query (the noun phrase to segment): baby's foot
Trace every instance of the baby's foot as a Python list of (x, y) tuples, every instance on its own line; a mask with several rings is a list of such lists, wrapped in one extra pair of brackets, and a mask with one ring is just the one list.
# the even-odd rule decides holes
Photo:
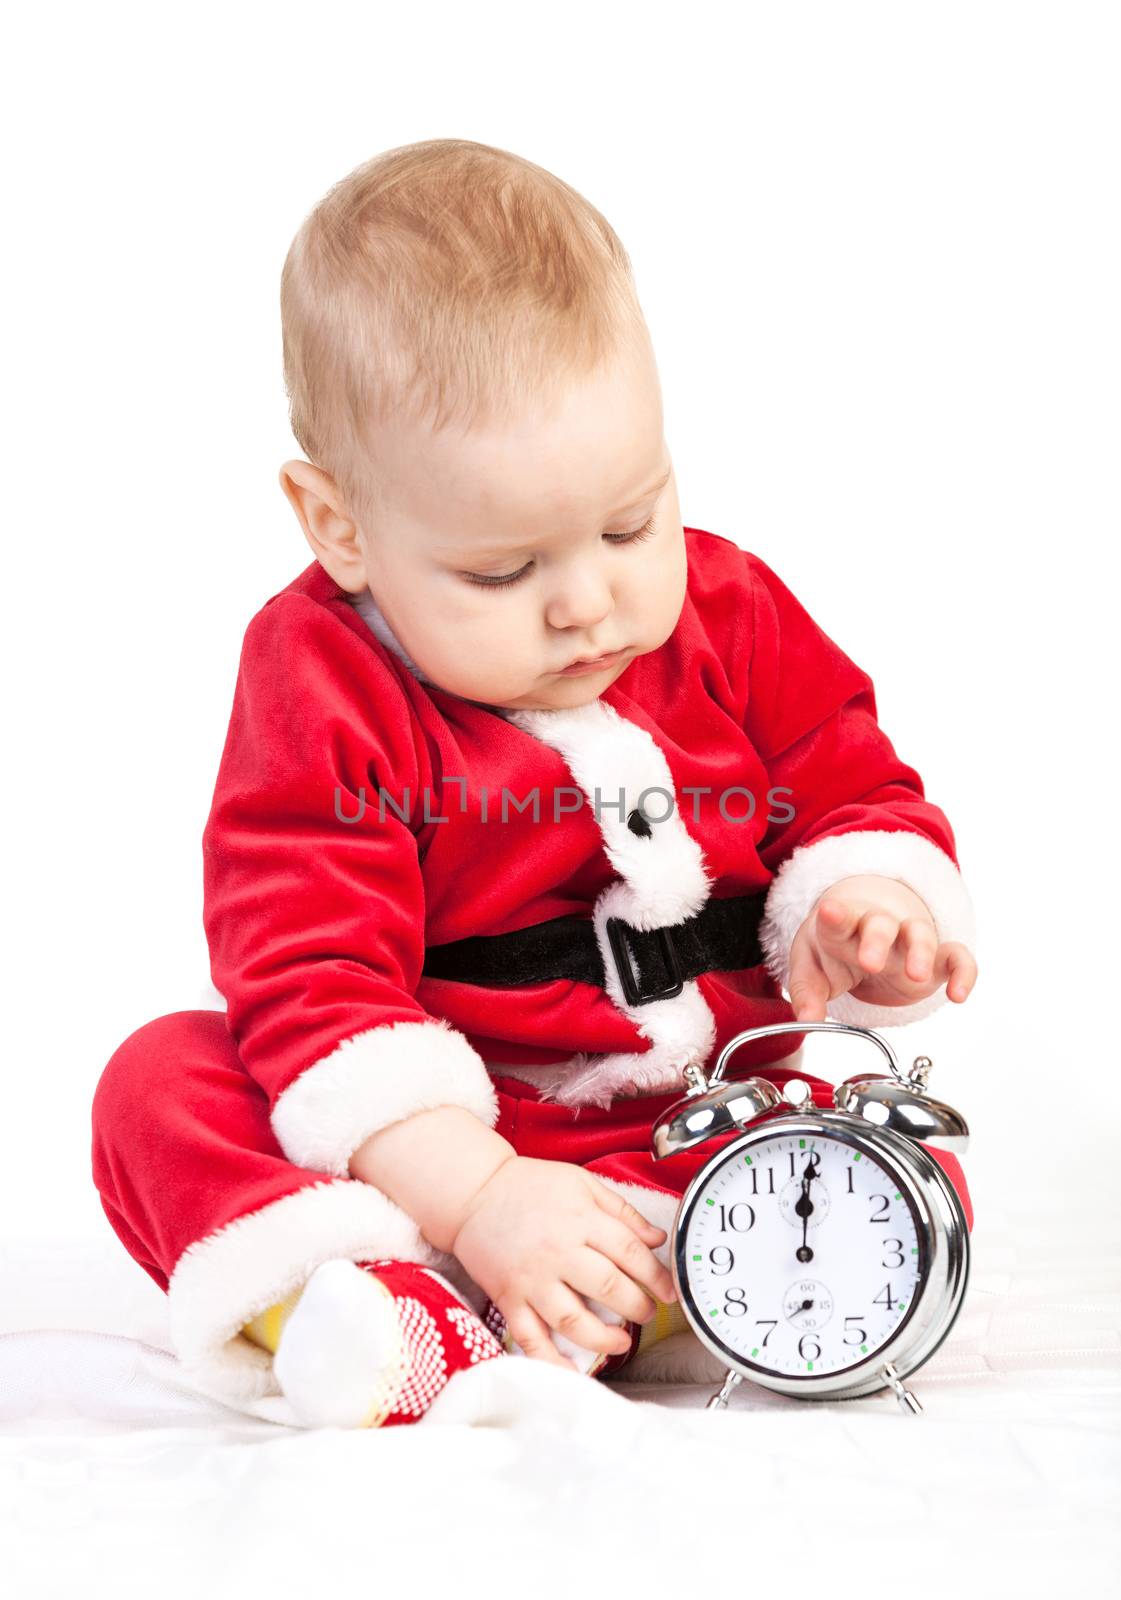
[(359, 1263), (336, 1258), (321, 1264), (309, 1278), (284, 1327), (274, 1359), (274, 1373), (283, 1392), (304, 1426), (371, 1427), (410, 1424), (420, 1419), (449, 1380), (458, 1371), (504, 1353), (500, 1344), (437, 1271), (417, 1264), (386, 1259)]

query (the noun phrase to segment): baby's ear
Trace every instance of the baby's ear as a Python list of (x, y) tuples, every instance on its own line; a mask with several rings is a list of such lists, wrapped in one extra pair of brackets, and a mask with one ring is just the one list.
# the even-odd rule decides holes
[(349, 515), (341, 493), (332, 477), (312, 463), (298, 459), (285, 462), (279, 473), (280, 486), (293, 509), (314, 556), (341, 588), (350, 593), (360, 593), (366, 586), (364, 562), (357, 537), (357, 525)]

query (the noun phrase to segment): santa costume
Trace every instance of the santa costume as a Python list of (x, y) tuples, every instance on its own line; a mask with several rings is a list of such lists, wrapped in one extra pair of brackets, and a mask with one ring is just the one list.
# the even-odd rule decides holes
[[(435, 1266), (481, 1315), (487, 1295), (385, 1195), (347, 1173), (353, 1151), (384, 1125), (443, 1104), (466, 1107), (527, 1155), (580, 1163), (669, 1233), (680, 1193), (721, 1141), (660, 1162), (649, 1151), (652, 1120), (685, 1090), (682, 1068), (708, 1063), (737, 1032), (794, 1017), (784, 993), (791, 942), (819, 896), (842, 877), (871, 872), (904, 881), (926, 902), (942, 940), (974, 945), (974, 922), (949, 823), (878, 725), (873, 686), (762, 560), (721, 536), (687, 527), (688, 588), (676, 629), (659, 649), (637, 657), (595, 701), (573, 710), (506, 710), (467, 700), (429, 682), (393, 635), (371, 595), (349, 596), (314, 562), (252, 618), (244, 638), (230, 721), (204, 838), (204, 919), (214, 983), (228, 1009), (172, 1013), (133, 1032), (106, 1066), (93, 1101), (93, 1174), (108, 1218), (127, 1249), (167, 1293), (173, 1346), (201, 1388), (245, 1407), (278, 1392), (269, 1357), (238, 1331), (330, 1258), (389, 1258)], [(798, 1034), (761, 1041), (734, 1056), (728, 1076), (807, 1077), (818, 1105), (832, 1106), (831, 1086), (799, 1069)], [(945, 1002), (945, 989), (912, 1006), (875, 1007), (846, 994), (828, 1004), (829, 1017), (881, 1029), (924, 1018)], [(647, 1352), (671, 1377), (718, 1377), (722, 1369), (689, 1332)], [(931, 1150), (954, 1181), (973, 1224), (964, 1175), (954, 1157)]]

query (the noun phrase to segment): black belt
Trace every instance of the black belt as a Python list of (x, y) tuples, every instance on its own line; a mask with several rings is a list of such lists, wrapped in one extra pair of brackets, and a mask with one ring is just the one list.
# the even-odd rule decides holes
[[(765, 959), (758, 937), (766, 896), (765, 892), (707, 901), (701, 912), (683, 922), (642, 932), (620, 918), (609, 918), (606, 926), (618, 974), (629, 1005), (639, 1005), (681, 994), (685, 982), (709, 970), (737, 971), (759, 965)], [(606, 987), (606, 976), (592, 920), (583, 917), (564, 916), (497, 936), (475, 936), (426, 948), (423, 976), (502, 988), (560, 978)]]

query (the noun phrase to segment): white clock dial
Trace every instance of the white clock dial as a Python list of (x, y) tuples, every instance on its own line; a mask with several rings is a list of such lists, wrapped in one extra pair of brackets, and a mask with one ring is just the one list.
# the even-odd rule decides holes
[(866, 1361), (897, 1333), (911, 1311), (925, 1274), (924, 1243), (906, 1190), (867, 1149), (830, 1134), (779, 1134), (742, 1148), (715, 1167), (692, 1200), (678, 1257), (696, 1311), (708, 1332), (746, 1364), (783, 1377), (817, 1377), (840, 1372)]

